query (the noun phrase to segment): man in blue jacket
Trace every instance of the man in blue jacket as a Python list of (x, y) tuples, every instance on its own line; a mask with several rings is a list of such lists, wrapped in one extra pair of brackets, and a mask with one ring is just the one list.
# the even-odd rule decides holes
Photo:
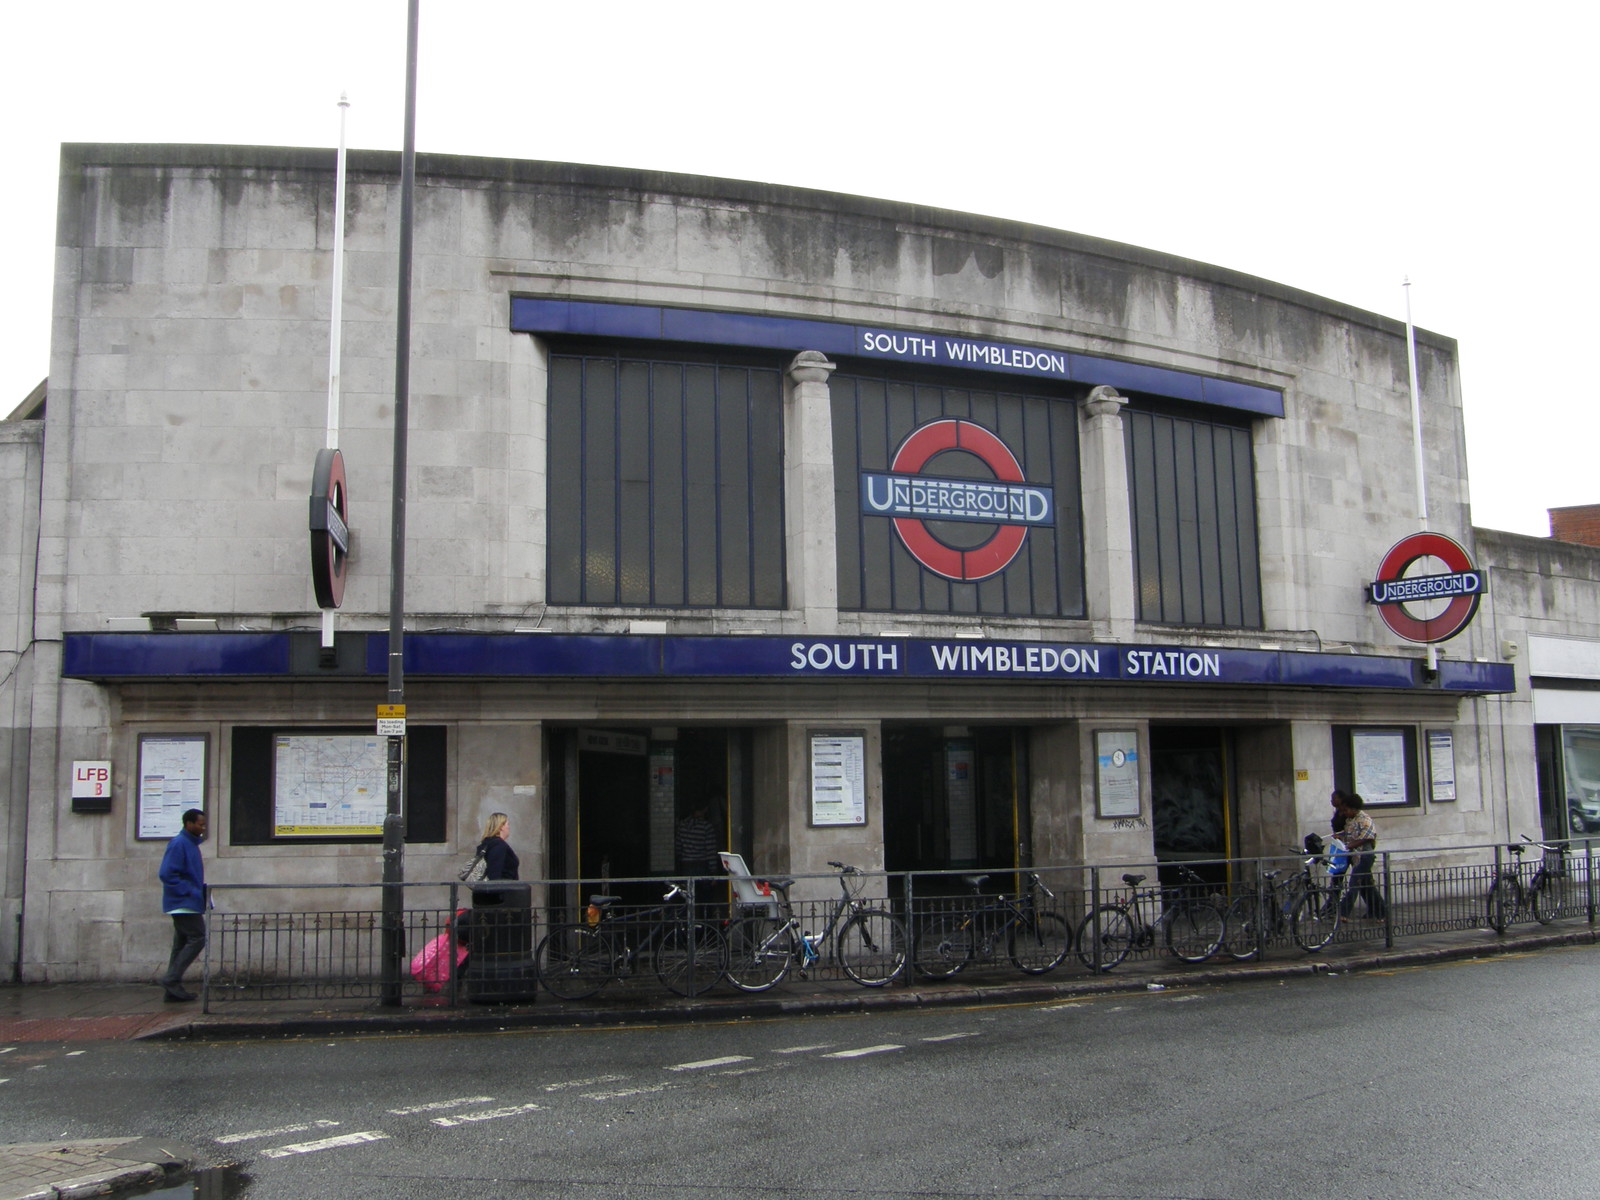
[(207, 933), (204, 913), (206, 902), (204, 872), (200, 846), (207, 833), (207, 818), (201, 810), (191, 808), (182, 814), (182, 830), (169, 841), (158, 874), (163, 886), (163, 911), (172, 917), (174, 928), (172, 951), (166, 972), (159, 981), (168, 1002), (194, 1001), (197, 997), (182, 986), (182, 976), (205, 947)]

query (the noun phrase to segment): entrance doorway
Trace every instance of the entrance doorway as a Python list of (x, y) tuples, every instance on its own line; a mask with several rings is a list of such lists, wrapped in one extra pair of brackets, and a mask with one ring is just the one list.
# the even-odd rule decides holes
[(889, 871), (927, 871), (948, 869), (1007, 870), (1026, 864), (1027, 796), (1026, 731), (1010, 727), (935, 728), (919, 727), (885, 727), (883, 738), (884, 822), (885, 864)]
[(582, 879), (590, 889), (597, 883), (631, 903), (659, 902), (660, 887), (637, 880), (722, 873), (715, 852), (728, 849), (749, 853), (751, 800), (751, 737), (748, 729), (591, 727), (551, 731), (551, 802), (547, 809), (551, 872), (553, 878)]
[[(1233, 756), (1230, 733), (1219, 726), (1150, 726), (1153, 839), (1158, 862), (1197, 862), (1234, 857)], [(1221, 865), (1195, 868), (1199, 874), (1215, 882), (1224, 882), (1227, 867)]]

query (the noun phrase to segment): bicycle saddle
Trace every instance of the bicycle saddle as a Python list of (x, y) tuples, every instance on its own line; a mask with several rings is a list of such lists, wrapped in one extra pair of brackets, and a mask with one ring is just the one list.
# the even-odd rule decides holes
[(962, 880), (976, 892), (989, 877), (986, 873), (985, 875), (965, 875), (961, 876)]
[(760, 881), (766, 884), (769, 888), (780, 891), (787, 895), (788, 889), (792, 887), (795, 881), (794, 879), (767, 879)]
[(1148, 877), (1143, 874), (1124, 874), (1122, 877), (1123, 882), (1131, 888), (1135, 888)]
[(591, 895), (589, 898), (589, 903), (596, 906), (605, 907), (617, 902), (622, 898), (612, 895)]

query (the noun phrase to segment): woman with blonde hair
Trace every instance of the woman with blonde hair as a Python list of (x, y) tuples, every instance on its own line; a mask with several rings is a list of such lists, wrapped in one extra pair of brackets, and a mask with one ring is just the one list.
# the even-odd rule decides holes
[(483, 855), (486, 868), (485, 881), (519, 880), (519, 858), (506, 839), (509, 826), (509, 816), (503, 812), (495, 812), (490, 815), (485, 825), (482, 840), (477, 848), (477, 853)]

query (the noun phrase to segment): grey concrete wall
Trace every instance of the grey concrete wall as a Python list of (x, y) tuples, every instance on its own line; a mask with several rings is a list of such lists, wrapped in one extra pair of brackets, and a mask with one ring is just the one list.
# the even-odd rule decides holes
[(35, 661), (33, 595), (37, 566), (43, 434), (43, 423), (37, 419), (0, 422), (0, 963), (7, 979), (17, 956), (18, 920), (23, 908), (29, 780), (29, 730), (31, 726)]
[[(771, 312), (958, 332), (1119, 357), (1286, 389), (1287, 418), (1256, 425), (1264, 595), (1269, 630), (1315, 631), (1324, 641), (1389, 644), (1356, 588), (1388, 545), (1415, 526), (1404, 329), (1396, 322), (1203, 264), (1032, 226), (803, 190), (607, 169), (422, 156), (418, 180), (408, 599), (413, 610), (509, 624), (543, 599), (543, 362), (533, 339), (507, 331), (509, 296), (519, 294)], [(309, 618), (303, 506), (324, 421), (333, 183), (331, 154), (243, 148), (68, 147), (65, 154), (51, 423), (64, 490), (48, 535), (64, 628), (101, 628), (106, 617), (141, 612), (203, 612), (235, 621)], [(344, 366), (345, 449), (359, 549), (345, 605), (356, 624), (386, 611), (396, 203), (392, 155), (352, 155)], [(1419, 346), (1434, 526), (1467, 538), (1462, 426), (1453, 342), (1424, 333)]]

